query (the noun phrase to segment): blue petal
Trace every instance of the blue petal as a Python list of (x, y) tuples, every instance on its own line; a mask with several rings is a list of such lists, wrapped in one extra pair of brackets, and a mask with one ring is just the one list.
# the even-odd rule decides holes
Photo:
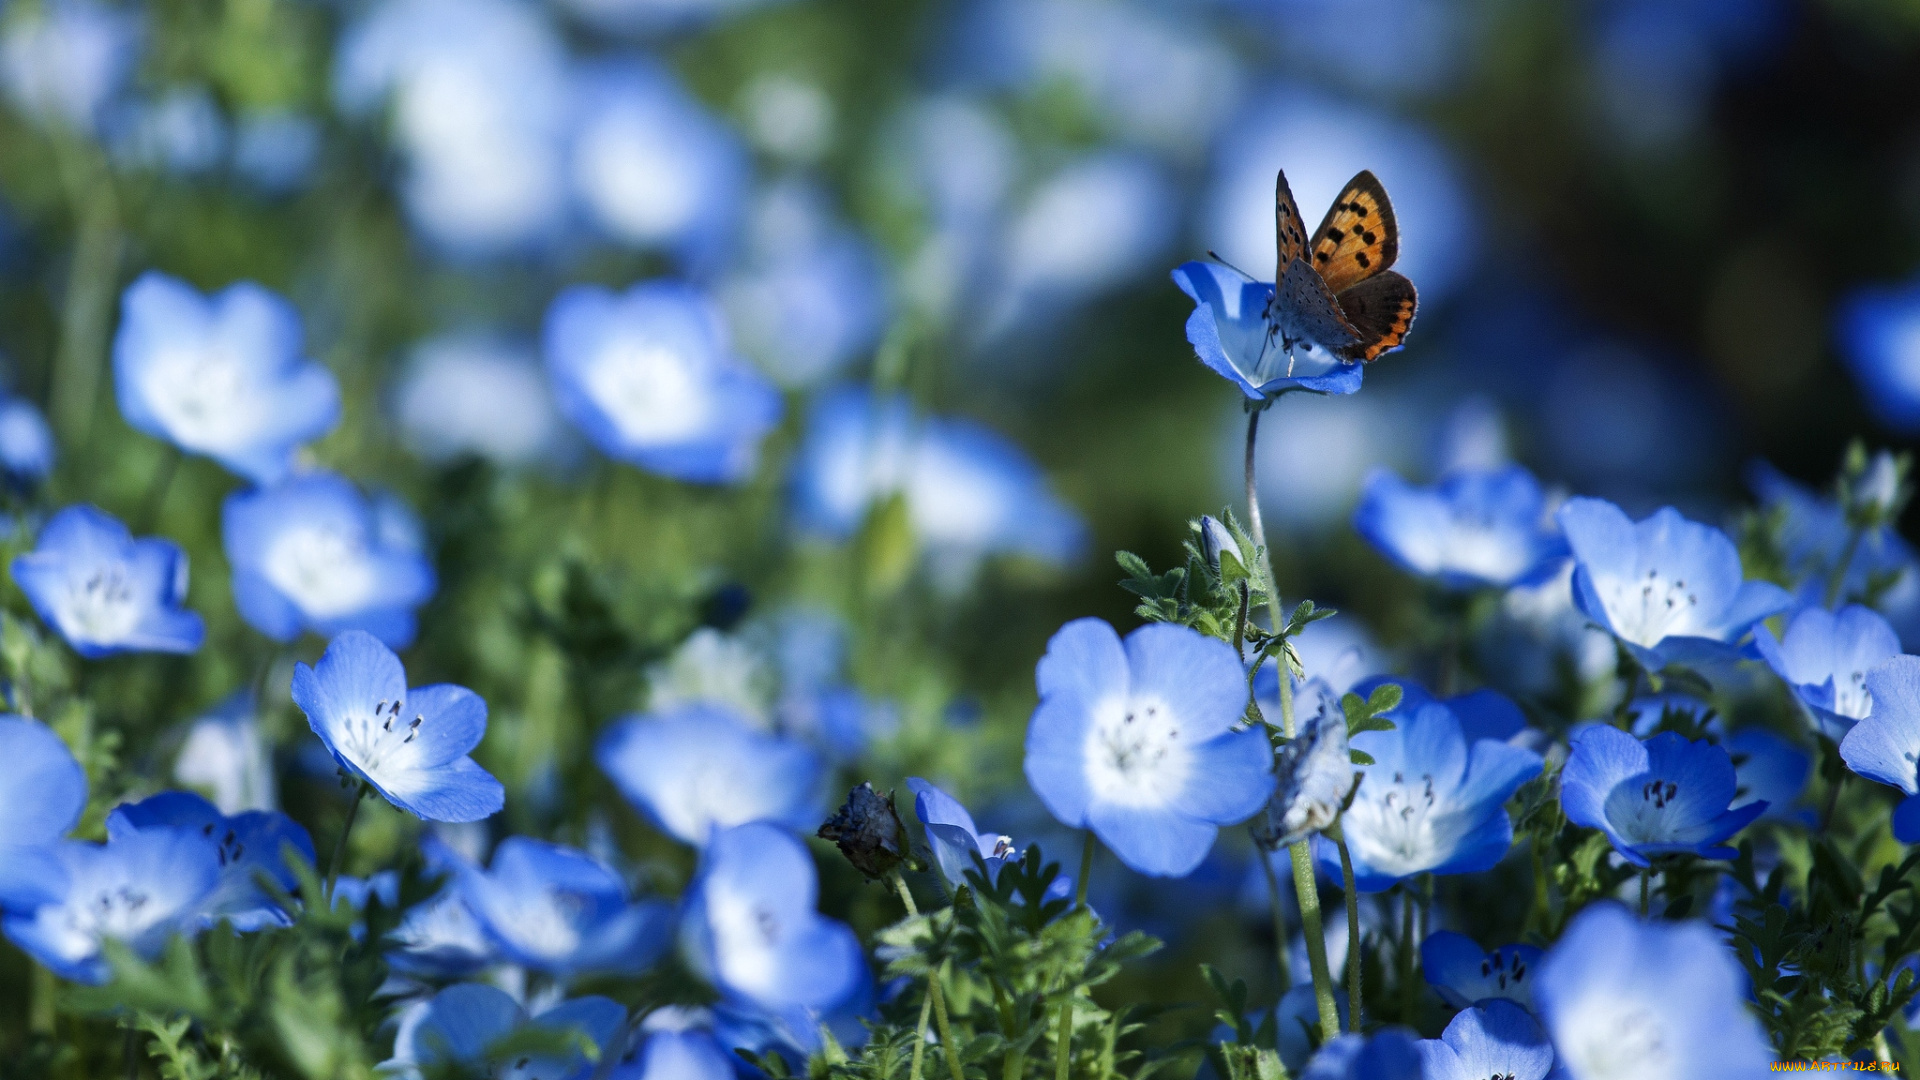
[(487, 709), (484, 700), (467, 688), (449, 684), (438, 684), (408, 690), (400, 718), (403, 723), (418, 717), (421, 721), (414, 734), (414, 764), (421, 768), (435, 768), (470, 753), (482, 740), (487, 727)]
[(1920, 794), (1920, 776), (1916, 775), (1915, 757), (1920, 757), (1920, 657), (1902, 654), (1868, 671), (1864, 682), (1873, 702), (1872, 713), (1853, 727), (1840, 744), (1841, 757), (1855, 773), (1899, 789), (1909, 795)]
[(1169, 804), (1170, 808), (1198, 820), (1226, 826), (1247, 820), (1265, 804), (1275, 785), (1270, 745), (1263, 728), (1225, 734), (1193, 748), (1194, 768), (1188, 784)]
[(1540, 755), (1530, 750), (1483, 738), (1471, 745), (1466, 776), (1453, 799), (1466, 805), (1503, 804), (1521, 785), (1541, 773), (1544, 763)]
[(500, 782), (471, 759), (464, 757), (428, 771), (408, 775), (412, 781), (404, 790), (395, 790), (396, 784), (390, 784), (381, 790), (391, 802), (423, 819), (453, 823), (483, 820), (500, 811), (504, 805), (504, 789)]
[(1482, 689), (1448, 699), (1444, 702), (1460, 721), (1463, 735), (1470, 743), (1490, 739), (1504, 742), (1526, 729), (1526, 716), (1512, 700), (1495, 690)]
[(1910, 844), (1920, 840), (1920, 795), (1914, 795), (1902, 800), (1895, 809), (1891, 819), (1892, 830), (1897, 841)]
[(1543, 1080), (1554, 1064), (1554, 1050), (1545, 1033), (1529, 1013), (1518, 1005), (1502, 999), (1494, 999), (1459, 1013), (1444, 1031), (1443, 1041), (1456, 1052), (1467, 1076), (1475, 1077), (1509, 1076), (1516, 1080)]
[(1602, 725), (1595, 725), (1578, 736), (1561, 774), (1561, 803), (1569, 821), (1588, 828), (1604, 828), (1608, 825), (1605, 809), (1607, 797), (1623, 781), (1646, 772), (1649, 765), (1649, 753), (1646, 746), (1626, 732)]
[(1158, 877), (1185, 877), (1201, 864), (1211, 847), (1217, 834), (1217, 827), (1167, 810), (1130, 807), (1099, 801), (1088, 808), (1087, 825), (1122, 862), (1137, 872)]
[(483, 1061), (487, 1048), (515, 1030), (524, 1021), (524, 1012), (508, 993), (490, 985), (467, 983), (448, 987), (434, 996), (411, 1023), (403, 1022), (395, 1039), (394, 1060), (411, 1064), (452, 1063), (473, 1064)]
[(1131, 677), (1130, 694), (1137, 699), (1155, 695), (1168, 704), (1178, 716), (1181, 735), (1199, 742), (1228, 731), (1244, 719), (1248, 692), (1246, 673), (1231, 645), (1181, 625), (1155, 622), (1129, 633), (1124, 644)]
[(1246, 397), (1259, 401), (1264, 395), (1239, 370), (1228, 354), (1222, 325), (1233, 327), (1235, 341), (1254, 335), (1265, 336), (1266, 328), (1264, 310), (1273, 286), (1256, 283), (1229, 268), (1210, 262), (1190, 261), (1172, 271), (1173, 280), (1197, 305), (1186, 322), (1186, 335), (1200, 361), (1216, 373), (1235, 383)]
[(404, 668), (393, 651), (370, 634), (358, 630), (345, 632), (331, 641), (319, 662), (312, 668), (296, 663), (292, 684), (292, 699), (306, 714), (313, 730), (332, 751), (342, 727), (350, 718), (369, 715), (378, 703), (404, 700), (407, 690)]
[(1049, 639), (1047, 651), (1036, 668), (1038, 690), (1042, 700), (1057, 697), (1076, 699), (1089, 706), (1108, 697), (1130, 693), (1129, 657), (1118, 634), (1103, 619), (1081, 618), (1066, 624)]
[(1487, 953), (1473, 940), (1462, 934), (1444, 930), (1432, 933), (1420, 945), (1420, 960), (1423, 977), (1449, 1004), (1457, 1008), (1465, 1008), (1475, 1001), (1462, 988), (1478, 986), (1482, 979), (1481, 967), (1487, 960)]

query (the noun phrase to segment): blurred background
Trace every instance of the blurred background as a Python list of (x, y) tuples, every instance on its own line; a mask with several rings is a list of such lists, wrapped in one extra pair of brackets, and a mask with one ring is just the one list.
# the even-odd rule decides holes
[[(1354, 536), (1347, 521), (1363, 475), (1377, 464), (1424, 483), (1450, 466), (1519, 460), (1559, 489), (1731, 524), (1759, 460), (1813, 487), (1832, 477), (1850, 437), (1897, 447), (1920, 429), (1920, 4), (1907, 0), (749, 0), (9, 0), (0, 24), (0, 352), (7, 391), (45, 409), (62, 443), (49, 503), (89, 501), (187, 546), (209, 646), (194, 658), (130, 657), (87, 669), (102, 725), (125, 732), (127, 787), (162, 784), (183, 722), (321, 645), (279, 653), (232, 613), (216, 506), (237, 481), (204, 459), (172, 466), (114, 409), (106, 354), (123, 285), (152, 268), (209, 289), (254, 279), (296, 303), (311, 354), (341, 379), (345, 420), (311, 455), (391, 500), (394, 530), (432, 550), (441, 583), (408, 661), (415, 682), (460, 681), (487, 697), (494, 720), (479, 757), (509, 785), (500, 828), (614, 850), (671, 893), (692, 859), (645, 831), (589, 760), (600, 725), (677, 693), (769, 694), (761, 671), (825, 670), (863, 695), (838, 781), (928, 775), (969, 800), (986, 828), (1046, 838), (1017, 766), (1037, 658), (1060, 622), (1087, 614), (1131, 625), (1112, 550), (1174, 564), (1190, 518), (1236, 500), (1244, 416), (1237, 391), (1194, 361), (1170, 268), (1209, 252), (1271, 278), (1273, 172), (1283, 167), (1311, 224), (1355, 171), (1373, 169), (1392, 196), (1421, 310), (1406, 348), (1375, 363), (1357, 395), (1283, 400), (1263, 421), (1262, 492), (1284, 592), (1342, 609), (1306, 645), (1375, 672), (1422, 643), (1426, 597)], [(720, 303), (735, 347), (784, 390), (788, 408), (751, 481), (725, 489), (686, 485), (603, 460), (556, 413), (540, 357), (542, 314), (567, 284), (694, 281)], [(832, 494), (831, 404), (858, 387), (904, 395), (914, 414), (1008, 440), (899, 490)], [(1247, 942), (1244, 971), (1258, 972), (1263, 898), (1239, 837), (1182, 888), (1188, 932)], [(283, 691), (260, 708), (288, 801), (317, 823), (344, 809)], [(883, 897), (838, 865), (825, 905), (869, 926), (891, 918)], [(383, 808), (355, 839), (370, 866), (413, 825)], [(1122, 896), (1113, 885), (1098, 907), (1163, 933), (1164, 898)]]

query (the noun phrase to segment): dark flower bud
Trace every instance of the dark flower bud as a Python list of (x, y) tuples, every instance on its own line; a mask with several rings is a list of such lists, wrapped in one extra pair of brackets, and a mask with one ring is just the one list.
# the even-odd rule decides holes
[(851, 790), (844, 805), (819, 828), (817, 835), (821, 838), (834, 842), (851, 864), (870, 879), (882, 878), (894, 871), (906, 857), (906, 841), (902, 823), (895, 808), (893, 791), (879, 794), (869, 781)]

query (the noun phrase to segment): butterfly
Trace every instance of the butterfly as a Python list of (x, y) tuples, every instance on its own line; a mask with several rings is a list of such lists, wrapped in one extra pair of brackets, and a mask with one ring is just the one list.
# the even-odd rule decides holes
[(1404, 342), (1417, 308), (1415, 286), (1404, 276), (1390, 269), (1400, 250), (1397, 222), (1385, 189), (1370, 171), (1362, 171), (1348, 182), (1309, 241), (1296, 203), (1282, 170), (1277, 176), (1275, 196), (1278, 264), (1275, 289), (1266, 311), (1270, 338), (1277, 335), (1290, 360), (1295, 346), (1303, 342), (1323, 349), (1344, 361), (1371, 361)]

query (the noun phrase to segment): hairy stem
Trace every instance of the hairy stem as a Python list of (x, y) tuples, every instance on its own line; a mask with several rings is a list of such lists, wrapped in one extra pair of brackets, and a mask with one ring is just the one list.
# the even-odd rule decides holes
[(353, 797), (339, 838), (332, 854), (324, 888), (324, 896), (327, 903), (331, 906), (337, 880), (344, 861), (352, 828), (357, 817), (359, 808), (368, 793), (368, 786), (363, 780), (356, 785)]
[(1349, 850), (1337, 825), (1326, 833), (1336, 846), (1341, 860), (1343, 893), (1348, 925), (1347, 977), (1349, 994), (1349, 1030), (1356, 1032), (1362, 1030), (1362, 964), (1357, 892)]
[(932, 1003), (932, 995), (928, 994), (924, 999), (915, 1030), (915, 1041), (911, 1059), (909, 1080), (920, 1080), (927, 1035), (927, 1031)]
[(1269, 887), (1273, 925), (1276, 941), (1276, 957), (1279, 974), (1279, 986), (1283, 994), (1291, 985), (1291, 975), (1287, 927), (1282, 904), (1278, 876), (1274, 873), (1269, 852), (1262, 850), (1258, 856)]
[[(953, 1080), (964, 1080), (956, 1046), (952, 1039), (948, 1015), (941, 988), (941, 974), (945, 966), (944, 962), (939, 968), (929, 973), (927, 1003), (931, 1005), (936, 1019), (942, 1046)], [(901, 873), (896, 868), (889, 876), (909, 916), (918, 916), (917, 906)], [(918, 1077), (921, 1049), (923, 1045), (926, 1009), (924, 1005), (913, 1062), (914, 1075)]]
[(1084, 908), (1086, 904), (1086, 897), (1096, 846), (1096, 838), (1089, 829), (1084, 835), (1078, 878), (1075, 884), (1075, 909)]
[(1412, 890), (1404, 882), (1400, 887), (1402, 903), (1399, 964), (1402, 1014), (1398, 1022), (1414, 1027), (1415, 1014), (1418, 1008), (1418, 987), (1415, 981), (1417, 964), (1414, 940), (1415, 897)]

